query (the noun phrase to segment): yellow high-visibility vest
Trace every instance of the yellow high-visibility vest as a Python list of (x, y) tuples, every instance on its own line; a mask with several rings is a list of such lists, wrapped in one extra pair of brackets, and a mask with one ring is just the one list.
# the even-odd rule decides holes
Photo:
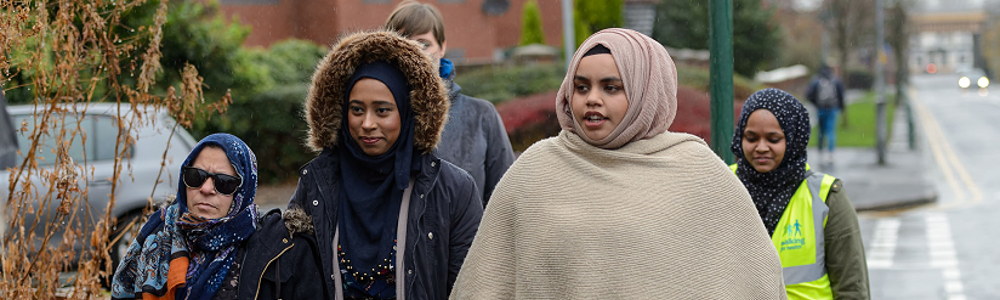
[[(791, 198), (771, 238), (781, 260), (783, 276), (788, 299), (833, 299), (832, 289), (825, 265), (824, 229), (830, 209), (826, 204), (826, 199), (836, 178), (826, 174), (811, 171), (807, 164), (806, 169), (808, 175)], [(736, 173), (736, 164), (729, 166)]]

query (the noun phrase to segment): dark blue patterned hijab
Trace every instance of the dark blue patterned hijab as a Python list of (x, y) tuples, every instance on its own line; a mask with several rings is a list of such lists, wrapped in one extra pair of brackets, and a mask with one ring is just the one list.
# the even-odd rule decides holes
[[(750, 194), (769, 234), (773, 233), (788, 203), (801, 183), (805, 179), (807, 155), (806, 148), (810, 138), (811, 131), (807, 109), (792, 95), (779, 89), (767, 88), (754, 93), (746, 100), (734, 133), (731, 150), (738, 159), (736, 173)], [(784, 156), (778, 167), (767, 173), (759, 173), (745, 158), (742, 143), (743, 133), (749, 116), (758, 109), (768, 109), (777, 119), (786, 139), (786, 146)]]
[[(176, 201), (154, 213), (140, 231), (135, 241), (130, 246), (114, 275), (112, 285), (112, 298), (141, 298), (144, 293), (161, 296), (173, 289), (177, 298), (186, 299), (211, 299), (218, 290), (233, 264), (239, 244), (255, 232), (258, 227), (258, 212), (254, 200), (257, 184), (257, 164), (255, 156), (248, 146), (237, 137), (229, 134), (219, 133), (208, 136), (199, 142), (184, 161), (182, 166), (190, 166), (207, 145), (212, 145), (223, 149), (237, 173), (243, 180), (242, 184), (233, 195), (233, 202), (226, 216), (216, 219), (205, 219), (188, 212), (186, 195), (187, 187), (179, 181)], [(183, 257), (189, 258), (183, 286), (167, 286), (167, 275), (171, 261)]]
[[(414, 134), (414, 113), (410, 105), (409, 88), (405, 75), (394, 66), (383, 61), (376, 61), (359, 67), (348, 83), (344, 97), (342, 126), (339, 139), (344, 143), (339, 147), (341, 183), (338, 219), (339, 233), (339, 243), (346, 258), (354, 269), (364, 273), (374, 269), (392, 254), (403, 191), (408, 187), (411, 173), (419, 170), (419, 160), (413, 160), (420, 155), (415, 152), (413, 144)], [(355, 84), (363, 78), (376, 79), (385, 84), (391, 92), (400, 115), (401, 130), (396, 141), (386, 153), (373, 157), (364, 153), (352, 137), (347, 121), (349, 113), (349, 94)]]

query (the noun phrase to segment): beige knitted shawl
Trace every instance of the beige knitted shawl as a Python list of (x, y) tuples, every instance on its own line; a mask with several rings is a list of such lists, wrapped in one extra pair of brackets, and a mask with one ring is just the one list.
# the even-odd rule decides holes
[(780, 261), (748, 194), (740, 182), (700, 139), (691, 135), (667, 132), (650, 138), (631, 142), (613, 151), (593, 146), (571, 132), (563, 131), (559, 136), (541, 141), (529, 148), (511, 167), (495, 189), (451, 296), (455, 299), (786, 299)]

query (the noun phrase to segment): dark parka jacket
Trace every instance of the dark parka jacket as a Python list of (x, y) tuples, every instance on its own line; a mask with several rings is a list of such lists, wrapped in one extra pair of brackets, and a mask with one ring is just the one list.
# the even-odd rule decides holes
[(481, 196), (471, 176), (461, 169), (431, 154), (440, 139), (448, 111), (447, 91), (428, 58), (417, 43), (388, 32), (354, 33), (340, 40), (318, 66), (304, 108), (309, 127), (308, 144), (314, 151), (322, 151), (319, 156), (301, 168), (298, 186), (288, 205), (290, 209), (300, 208), (311, 218), (319, 251), (325, 289), (328, 299), (335, 299), (335, 280), (340, 274), (334, 251), (334, 232), (338, 223), (339, 182), (346, 174), (341, 174), (336, 150), (342, 115), (342, 103), (347, 82), (358, 66), (376, 60), (383, 60), (395, 65), (406, 75), (411, 91), (410, 96), (414, 117), (414, 147), (423, 154), (413, 159), (422, 163), (421, 172), (412, 176), (413, 185), (405, 222), (406, 237), (403, 262), (405, 278), (403, 291), (396, 291), (407, 299), (446, 299), (477, 231), (482, 214)]
[(241, 262), (237, 299), (317, 299), (326, 294), (318, 249), (311, 222), (302, 210), (288, 210), (282, 215), (278, 209), (273, 209), (260, 218), (258, 230), (247, 240), (245, 250), (236, 258)]

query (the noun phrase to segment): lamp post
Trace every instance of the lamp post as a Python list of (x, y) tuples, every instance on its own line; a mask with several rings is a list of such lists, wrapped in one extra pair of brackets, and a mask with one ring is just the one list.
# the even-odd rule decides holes
[(563, 35), (565, 66), (567, 71), (575, 51), (576, 42), (575, 41), (573, 6), (572, 0), (561, 0), (562, 16), (563, 22)]
[(876, 19), (875, 29), (876, 27), (876, 52), (877, 56), (876, 60), (875, 69), (876, 99), (876, 116), (877, 160), (879, 165), (886, 165), (887, 122), (884, 84), (883, 67), (885, 55), (884, 50), (884, 0), (875, 0)]
[(734, 94), (733, 87), (732, 0), (709, 0), (710, 42), (710, 63), (711, 129), (710, 141), (712, 150), (729, 165), (734, 162), (734, 155), (729, 149), (729, 145), (732, 138), (734, 125), (733, 118), (734, 111), (733, 104)]

